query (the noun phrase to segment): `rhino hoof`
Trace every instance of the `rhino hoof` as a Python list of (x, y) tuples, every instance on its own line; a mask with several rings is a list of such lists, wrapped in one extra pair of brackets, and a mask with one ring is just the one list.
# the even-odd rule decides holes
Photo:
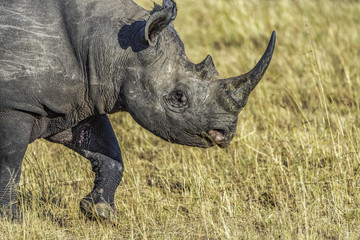
[(84, 215), (93, 220), (108, 221), (112, 223), (116, 223), (119, 217), (117, 211), (109, 204), (105, 202), (100, 202), (95, 204), (87, 199), (82, 199), (81, 203), (80, 204), (80, 208)]

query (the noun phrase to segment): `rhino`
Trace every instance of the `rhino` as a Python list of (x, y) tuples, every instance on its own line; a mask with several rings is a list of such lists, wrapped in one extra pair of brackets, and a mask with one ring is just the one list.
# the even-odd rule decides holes
[(66, 146), (90, 160), (95, 177), (93, 190), (80, 201), (80, 210), (89, 216), (112, 219), (118, 215), (114, 205), (114, 194), (122, 178), (124, 167), (119, 146), (107, 114), (126, 110), (137, 123), (160, 138), (172, 143), (204, 148), (213, 146), (226, 147), (234, 136), (239, 114), (247, 102), (249, 95), (263, 76), (273, 55), (275, 44), (275, 32), (273, 32), (265, 53), (253, 69), (247, 73), (226, 79), (220, 79), (210, 54), (200, 63), (194, 64), (186, 56), (183, 43), (174, 28), (174, 20), (177, 14), (177, 6), (173, 0), (163, 0), (162, 6), (155, 4), (151, 12), (144, 9), (131, 0), (3, 0), (0, 5), (0, 198), (1, 216), (17, 218), (21, 215), (16, 202), (16, 191), (20, 177), (22, 161), (28, 144), (40, 138)]

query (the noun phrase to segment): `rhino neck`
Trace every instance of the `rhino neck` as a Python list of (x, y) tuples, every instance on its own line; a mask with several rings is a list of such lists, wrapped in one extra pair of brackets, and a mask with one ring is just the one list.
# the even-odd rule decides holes
[(129, 0), (108, 1), (72, 0), (62, 2), (62, 13), (64, 21), (64, 28), (69, 39), (70, 44), (76, 57), (83, 76), (84, 82), (87, 87), (87, 96), (90, 109), (92, 109), (92, 114), (102, 114), (125, 110), (119, 95), (124, 81), (131, 77), (127, 69), (129, 68), (128, 62), (131, 62), (132, 54), (121, 48), (118, 42), (118, 33), (121, 22), (128, 22), (135, 21), (139, 19), (145, 19), (149, 13), (145, 10)]

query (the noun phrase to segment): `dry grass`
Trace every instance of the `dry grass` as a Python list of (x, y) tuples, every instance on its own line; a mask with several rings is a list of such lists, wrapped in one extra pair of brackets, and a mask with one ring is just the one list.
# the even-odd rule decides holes
[[(247, 105), (239, 117), (238, 131), (232, 143), (226, 150), (216, 148), (204, 150), (170, 144), (160, 140), (140, 127), (125, 113), (114, 114), (111, 119), (121, 147), (125, 164), (125, 176), (116, 194), (116, 206), (121, 215), (119, 224), (115, 226), (86, 220), (79, 211), (79, 200), (92, 189), (93, 175), (89, 162), (61, 146), (39, 141), (29, 146), (24, 163), (20, 190), (25, 219), (20, 225), (0, 221), (0, 239), (232, 239), (357, 239), (360, 235), (360, 97), (360, 1), (342, 1), (280, 0), (276, 1), (208, 0), (178, 0), (179, 11), (175, 25), (185, 45), (189, 58), (197, 63), (211, 52), (220, 73), (224, 77), (248, 71), (263, 53), (272, 30), (277, 30), (277, 46), (272, 62), (263, 80), (252, 94)], [(151, 7), (151, 1), (138, 1), (142, 6)]]

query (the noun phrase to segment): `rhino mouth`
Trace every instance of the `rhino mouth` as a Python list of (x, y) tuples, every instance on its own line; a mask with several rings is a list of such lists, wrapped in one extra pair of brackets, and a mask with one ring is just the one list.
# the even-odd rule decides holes
[(202, 143), (206, 146), (204, 146), (205, 148), (214, 146), (217, 144), (205, 133), (198, 136), (202, 139)]
[(230, 132), (228, 134), (225, 130), (219, 129), (213, 129), (205, 133), (203, 133), (199, 136), (201, 136), (205, 144), (209, 147), (215, 146), (216, 145), (222, 148), (223, 148), (227, 147), (234, 136), (234, 133)]

